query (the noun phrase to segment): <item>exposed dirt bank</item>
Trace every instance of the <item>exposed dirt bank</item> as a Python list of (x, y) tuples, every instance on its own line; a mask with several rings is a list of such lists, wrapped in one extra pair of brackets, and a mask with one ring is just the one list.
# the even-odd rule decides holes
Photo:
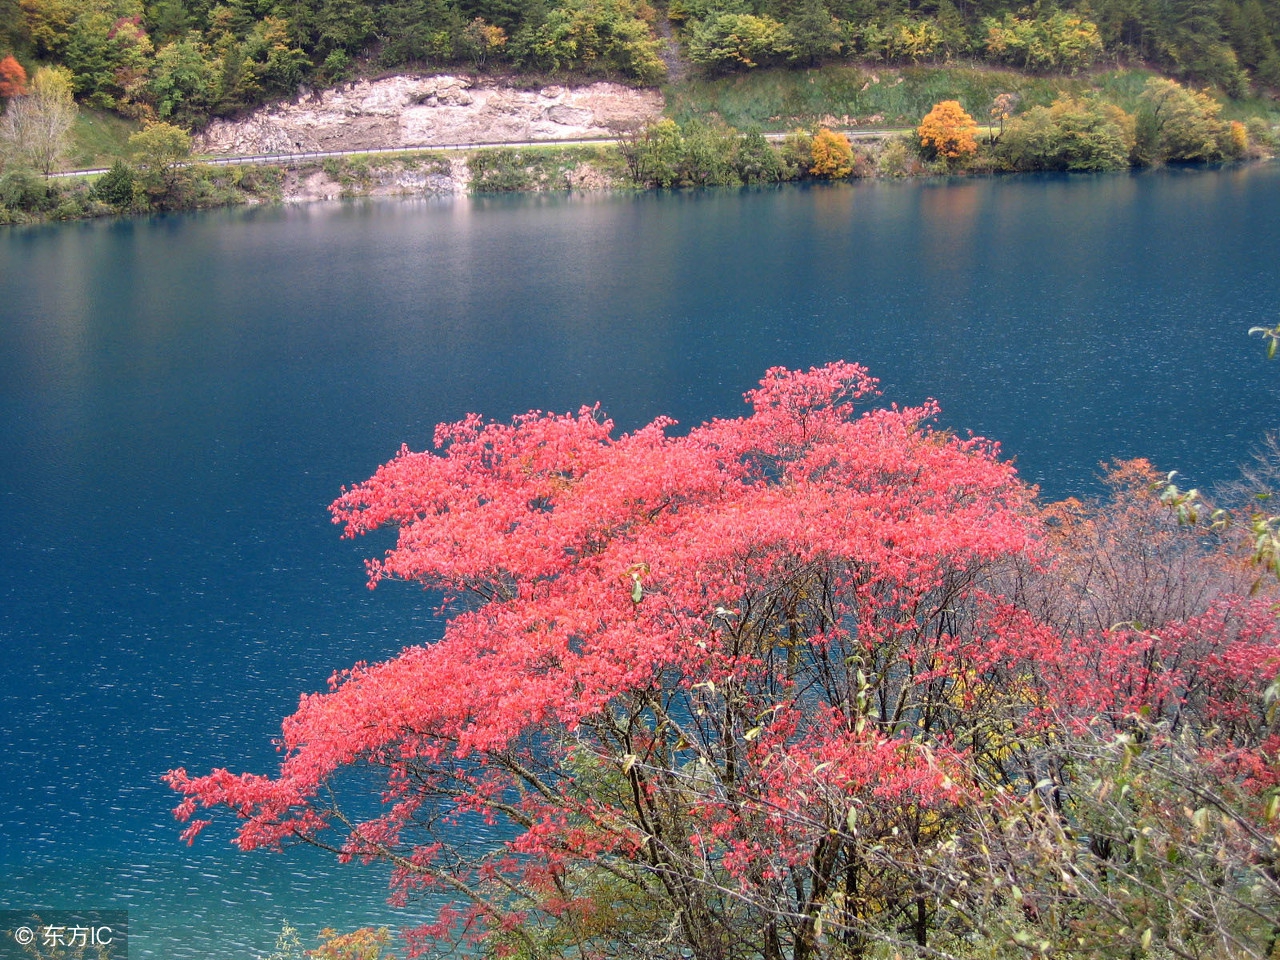
[(410, 158), (390, 160), (352, 176), (347, 170), (328, 170), (319, 164), (287, 169), (281, 187), (281, 198), (288, 203), (361, 197), (420, 197), (465, 195), (470, 188), (471, 175), (465, 157), (457, 156), (422, 164)]
[(504, 143), (613, 136), (658, 118), (664, 106), (661, 93), (604, 82), (581, 87), (548, 86), (538, 90), (520, 90), (461, 77), (445, 76), (399, 76), (373, 81), (358, 81), (325, 91), (301, 95), (294, 101), (263, 108), (238, 121), (214, 121), (196, 141), (196, 151), (216, 155), (254, 155), (308, 151), (357, 150), (384, 147), (420, 147), (472, 143)]

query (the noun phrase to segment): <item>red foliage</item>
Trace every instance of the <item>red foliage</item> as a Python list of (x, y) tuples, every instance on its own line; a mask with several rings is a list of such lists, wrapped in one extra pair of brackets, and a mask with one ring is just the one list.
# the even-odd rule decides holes
[(0, 60), (0, 100), (6, 100), (26, 95), (28, 91), (26, 70), (11, 54)]
[[(185, 821), (201, 807), (229, 807), (244, 820), (236, 842), (246, 850), (303, 838), (352, 857), (389, 860), (400, 899), (427, 888), (447, 889), (473, 903), (418, 931), (413, 942), (512, 936), (532, 911), (589, 926), (577, 866), (610, 863), (614, 878), (663, 901), (696, 956), (713, 956), (726, 935), (757, 937), (750, 950), (770, 952), (780, 941), (810, 942), (838, 887), (846, 925), (867, 909), (923, 916), (921, 851), (978, 801), (993, 803), (992, 782), (1014, 795), (1037, 781), (1032, 748), (1055, 723), (1116, 722), (1145, 705), (1174, 716), (1193, 707), (1231, 730), (1257, 732), (1257, 710), (1230, 706), (1246, 692), (1252, 705), (1275, 667), (1274, 621), (1226, 602), (1156, 635), (1131, 625), (1065, 642), (1052, 627), (999, 595), (1013, 561), (1034, 550), (1039, 528), (1032, 495), (990, 442), (933, 430), (934, 406), (853, 411), (876, 384), (860, 366), (839, 363), (800, 374), (774, 368), (747, 398), (754, 412), (670, 437), (666, 419), (619, 438), (595, 407), (565, 417), (534, 412), (502, 425), (473, 417), (437, 428), (435, 453), (404, 450), (331, 507), (349, 537), (391, 524), (399, 541), (369, 568), (370, 586), (394, 577), (437, 589), (454, 612), (442, 641), (334, 675), (329, 693), (307, 695), (284, 725), (278, 776), (169, 773)], [(330, 803), (343, 769), (377, 767), (386, 775), (381, 817), (352, 824)], [(507, 842), (477, 853), (455, 835), (459, 822), (477, 816), (506, 825)], [(893, 868), (865, 851), (894, 849)], [(341, 821), (346, 837), (324, 839)]]

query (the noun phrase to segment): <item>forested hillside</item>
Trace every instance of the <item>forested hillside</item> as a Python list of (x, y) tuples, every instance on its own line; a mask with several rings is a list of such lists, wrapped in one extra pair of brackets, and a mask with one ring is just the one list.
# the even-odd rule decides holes
[(676, 42), (685, 62), (706, 73), (850, 60), (903, 64), (937, 62), (962, 58), (1013, 66), (1033, 72), (1071, 72), (1102, 63), (1143, 61), (1180, 78), (1217, 86), (1234, 96), (1253, 86), (1280, 87), (1280, 0), (1107, 0), (1026, 6), (1019, 0), (674, 0), (663, 10), (641, 0), (0, 0), (0, 61), (11, 54), (29, 77), (39, 65), (65, 65), (78, 102), (140, 118), (168, 119), (191, 127), (297, 91), (301, 86), (334, 84), (358, 72), (404, 69), (458, 69), (609, 78), (645, 85), (664, 81)]

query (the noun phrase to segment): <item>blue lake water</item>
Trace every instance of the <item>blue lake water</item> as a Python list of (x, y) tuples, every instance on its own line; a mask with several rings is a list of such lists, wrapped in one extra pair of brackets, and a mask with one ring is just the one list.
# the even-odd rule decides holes
[(435, 424), (476, 410), (501, 420), (532, 408), (566, 410), (599, 401), (624, 430), (666, 413), (688, 425), (745, 411), (740, 398), (769, 366), (860, 360), (882, 379), (886, 402), (941, 401), (945, 424), (995, 438), (1050, 498), (1093, 491), (1100, 460), (1142, 455), (1202, 486), (1229, 479), (1280, 411), (1280, 369), (1248, 327), (1280, 321), (1280, 163), (1220, 170), (572, 198), (533, 197), (312, 206), (0, 229), (0, 744), (0, 908), (129, 908), (134, 960), (244, 960), (267, 953), (286, 918), (313, 944), (319, 927), (416, 922), (383, 904), (384, 876), (300, 849), (283, 856), (241, 854), (228, 847), (228, 823), (183, 846), (160, 775), (173, 766), (269, 771), (276, 760), (271, 741), (301, 692), (322, 689), (332, 671), (439, 635), (428, 597), (401, 584), (366, 590), (361, 559), (381, 543), (341, 541), (325, 510), (342, 485), (364, 479), (403, 442), (426, 447)]

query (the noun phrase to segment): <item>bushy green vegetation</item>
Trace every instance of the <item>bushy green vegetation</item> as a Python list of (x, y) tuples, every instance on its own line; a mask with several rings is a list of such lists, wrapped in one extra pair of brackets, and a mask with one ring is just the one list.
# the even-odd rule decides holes
[(1096, 98), (1084, 100), (1064, 96), (1049, 107), (1035, 106), (1013, 121), (1000, 137), (999, 154), (1013, 170), (1044, 170), (1081, 171), (1119, 169), (1128, 165), (1135, 141), (1133, 119), (1117, 107)]
[(1169, 163), (1213, 162), (1261, 155), (1273, 151), (1275, 142), (1270, 126), (1259, 119), (1251, 125), (1220, 119), (1221, 105), (1208, 96), (1163, 78), (1149, 78), (1132, 114), (1099, 96), (1058, 98), (1050, 107), (1035, 106), (1010, 120), (992, 147), (992, 154), (1006, 169), (1087, 171)]
[(793, 131), (784, 138), (771, 140), (757, 129), (741, 132), (725, 125), (694, 121), (682, 126), (667, 118), (629, 137), (620, 146), (631, 184), (644, 188), (708, 186), (751, 186), (810, 179), (830, 181), (877, 176), (894, 177), (919, 175), (929, 169), (921, 158), (919, 143), (914, 137), (895, 137), (852, 144), (845, 135), (825, 127)]
[[(911, 132), (895, 138), (860, 141), (852, 145), (846, 161), (832, 154), (831, 132), (816, 124), (773, 145), (756, 132), (757, 142), (775, 156), (757, 166), (769, 174), (748, 178), (739, 162), (747, 138), (726, 123), (714, 126), (698, 121), (664, 120), (631, 138), (623, 147), (634, 183), (649, 186), (734, 184), (810, 177), (910, 176), (929, 173), (1121, 170), (1133, 166), (1230, 161), (1273, 154), (1277, 145), (1274, 125), (1257, 115), (1246, 122), (1224, 119), (1219, 101), (1168, 79), (1147, 76), (1136, 96), (1128, 84), (1115, 84), (1119, 102), (1095, 90), (1062, 91), (1045, 102), (1025, 102), (1023, 92), (998, 92), (983, 101), (970, 91), (967, 104), (951, 98), (937, 102)], [(700, 164), (695, 158), (710, 154), (719, 159), (715, 164)], [(1043, 101), (1045, 88), (1032, 85), (1030, 94)]]
[(157, 160), (132, 161), (117, 160), (107, 172), (95, 178), (48, 179), (27, 168), (13, 168), (0, 175), (0, 225), (177, 210), (201, 209), (280, 200), (285, 170), (270, 166), (168, 166)]
[(491, 149), (474, 152), (467, 160), (472, 178), (471, 189), (473, 193), (493, 193), (568, 189), (575, 185), (575, 179), (590, 171), (595, 175), (612, 180), (620, 177), (622, 171), (617, 150), (611, 147), (542, 147), (511, 149)]
[(759, 133), (742, 135), (728, 127), (693, 122), (681, 127), (669, 119), (664, 119), (627, 138), (621, 147), (631, 181), (638, 186), (649, 187), (700, 186), (774, 182), (787, 178), (788, 171), (776, 151)]

